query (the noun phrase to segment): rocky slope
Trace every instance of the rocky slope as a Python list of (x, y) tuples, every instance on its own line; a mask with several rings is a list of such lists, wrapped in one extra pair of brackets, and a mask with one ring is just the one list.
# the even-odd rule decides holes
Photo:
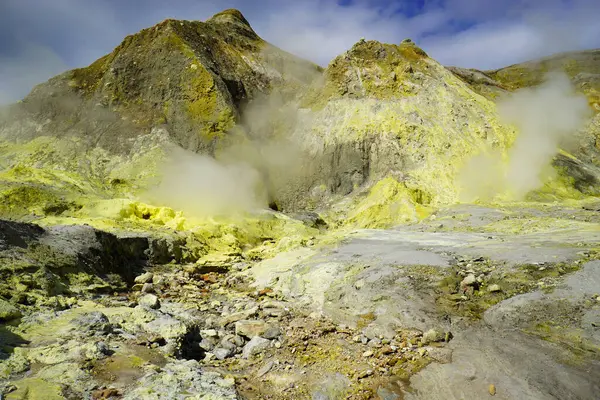
[[(394, 177), (397, 194), (411, 206), (456, 202), (457, 192), (454, 177), (465, 161), (474, 154), (489, 149), (506, 150), (514, 138), (514, 130), (501, 126), (495, 113), (493, 103), (478, 95), (441, 65), (410, 41), (395, 45), (362, 40), (344, 54), (333, 60), (326, 70), (324, 83), (311, 89), (303, 99), (302, 105), (310, 110), (303, 121), (298, 124), (295, 134), (305, 138), (310, 156), (314, 159), (307, 170), (304, 192), (316, 195), (308, 199), (318, 204), (320, 196), (347, 195), (362, 187), (370, 187), (390, 174)], [(406, 217), (411, 220), (414, 216), (409, 213)], [(306, 202), (301, 207), (309, 206)]]
[(127, 37), (115, 50), (87, 67), (66, 72), (35, 88), (18, 106), (17, 120), (23, 125), (23, 114), (44, 125), (42, 130), (26, 129), (18, 130), (11, 126), (3, 130), (6, 136), (16, 135), (20, 139), (43, 134), (59, 137), (74, 136), (83, 139), (90, 148), (99, 146), (111, 152), (124, 153), (131, 149), (132, 140), (155, 126), (164, 126), (178, 145), (194, 151), (213, 151), (217, 143), (237, 122), (245, 104), (254, 97), (277, 90), (291, 96), (297, 89), (310, 82), (320, 71), (319, 67), (289, 54), (262, 40), (252, 29), (244, 17), (237, 10), (229, 10), (218, 14), (205, 22), (166, 20), (157, 25)]
[[(23, 101), (3, 110), (0, 120), (0, 399), (176, 399), (192, 397), (204, 399), (384, 399), (421, 398), (592, 399), (599, 390), (600, 364), (598, 258), (600, 167), (597, 150), (598, 115), (553, 160), (558, 173), (527, 195), (528, 202), (493, 202), (487, 205), (457, 205), (461, 190), (457, 177), (473, 155), (493, 153), (506, 158), (520, 131), (501, 122), (495, 102), (519, 88), (538, 84), (541, 73), (562, 64), (595, 108), (597, 51), (573, 54), (487, 72), (443, 67), (409, 39), (395, 45), (361, 40), (324, 70), (272, 46), (260, 38), (237, 10), (223, 11), (205, 22), (168, 20), (130, 36), (111, 53), (85, 68), (69, 71), (35, 88)], [(218, 214), (204, 213), (205, 196), (225, 205)], [(250, 193), (258, 199), (250, 209), (232, 207)], [(172, 196), (152, 197), (156, 187)], [(173, 158), (182, 165), (172, 171)]]

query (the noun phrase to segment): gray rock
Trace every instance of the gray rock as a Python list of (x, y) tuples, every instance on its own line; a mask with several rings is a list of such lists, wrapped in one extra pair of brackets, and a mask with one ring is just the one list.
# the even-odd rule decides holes
[(210, 351), (213, 350), (216, 345), (216, 341), (212, 338), (203, 338), (201, 342), (199, 343), (199, 347), (206, 351)]
[(145, 308), (154, 309), (159, 309), (160, 307), (160, 302), (157, 296), (156, 296), (152, 294), (146, 294), (139, 299), (138, 302), (139, 305)]
[(12, 319), (20, 318), (22, 315), (20, 311), (14, 306), (10, 303), (4, 300), (0, 299), (0, 321), (4, 320), (5, 321), (14, 320)]
[(243, 346), (245, 342), (244, 338), (238, 335), (236, 335), (233, 340), (235, 344), (239, 347), (241, 347)]
[(222, 348), (228, 349), (232, 351), (235, 351), (238, 347), (234, 341), (235, 341), (235, 336), (233, 335), (227, 335), (226, 337), (221, 340), (220, 345)]
[(213, 349), (212, 353), (214, 354), (217, 359), (222, 360), (223, 360), (231, 356), (233, 353), (232, 349), (230, 348), (216, 347), (218, 348)]
[(106, 315), (100, 312), (93, 312), (85, 313), (74, 319), (70, 321), (78, 329), (82, 331), (91, 332), (108, 333), (112, 331), (112, 327), (109, 320)]
[(104, 342), (97, 342), (96, 345), (96, 347), (99, 353), (100, 353), (103, 355), (109, 356), (110, 355), (113, 353), (110, 349), (108, 345)]
[(265, 350), (270, 346), (270, 341), (266, 339), (262, 338), (258, 336), (255, 336), (244, 346), (242, 354), (244, 359), (252, 358), (251, 357), (261, 353)]
[(261, 336), (267, 339), (274, 339), (278, 338), (281, 334), (281, 332), (280, 328), (276, 327), (269, 327)]
[(142, 284), (151, 283), (154, 277), (154, 274), (150, 272), (147, 272), (143, 274), (138, 276), (134, 279), (135, 283)]
[(144, 283), (141, 289), (142, 294), (143, 293), (150, 293), (154, 291), (154, 285), (151, 283)]

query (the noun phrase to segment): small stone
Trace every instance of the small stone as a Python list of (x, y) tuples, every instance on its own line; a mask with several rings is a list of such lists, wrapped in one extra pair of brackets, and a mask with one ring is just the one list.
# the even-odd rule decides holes
[(281, 342), (277, 341), (275, 343), (275, 347), (278, 349), (282, 347), (282, 346)]
[(452, 350), (446, 347), (424, 347), (427, 351), (427, 355), (434, 360), (442, 364), (446, 364), (452, 362)]
[(238, 347), (242, 347), (243, 346), (245, 342), (244, 338), (238, 335), (235, 335), (233, 339), (233, 341)]
[(160, 287), (161, 286), (165, 283), (165, 278), (161, 276), (156, 276), (156, 274), (153, 278), (152, 283), (156, 286)]
[(204, 360), (207, 361), (211, 361), (214, 357), (215, 359), (215, 354), (211, 353), (212, 352), (209, 352), (205, 353), (205, 355)]
[(263, 336), (271, 327), (266, 322), (259, 320), (241, 320), (235, 323), (235, 334), (249, 338), (256, 336)]
[(600, 302), (600, 297), (599, 295), (596, 299), (596, 301)]
[(140, 284), (145, 284), (150, 282), (153, 280), (154, 274), (150, 272), (147, 272), (143, 274), (138, 276), (134, 279), (134, 282)]
[(494, 384), (490, 384), (488, 389), (489, 393), (491, 396), (495, 396), (496, 394), (496, 388)]
[(152, 294), (147, 294), (139, 298), (138, 303), (141, 306), (145, 308), (155, 309), (159, 309), (160, 307), (160, 303), (158, 297)]
[(268, 301), (262, 304), (262, 309), (265, 316), (270, 316), (280, 318), (290, 313), (285, 304), (285, 303), (273, 301)]
[(235, 336), (233, 335), (227, 335), (220, 343), (221, 347), (232, 351), (233, 352), (237, 350), (237, 346), (233, 341)]
[(359, 335), (357, 335), (353, 337), (353, 341), (357, 343), (361, 342), (361, 336)]
[(359, 379), (363, 379), (367, 377), (372, 376), (374, 373), (374, 371), (370, 369), (362, 371), (357, 375), (358, 380)]
[(502, 290), (500, 286), (496, 284), (494, 284), (489, 286), (488, 290), (490, 293), (501, 292)]
[(267, 363), (257, 371), (256, 376), (259, 378), (267, 374), (273, 367), (275, 363), (272, 361), (270, 361)]
[(477, 281), (475, 275), (471, 273), (472, 274), (467, 275), (461, 282), (461, 287), (470, 286), (474, 285)]
[(112, 353), (108, 346), (105, 342), (97, 342), (96, 345), (97, 350), (102, 354), (108, 356), (112, 354)]
[(263, 337), (267, 339), (275, 339), (281, 335), (281, 330), (277, 327), (269, 327), (265, 332), (265, 333), (261, 335)]
[(144, 283), (142, 287), (141, 292), (146, 293), (150, 293), (154, 291), (154, 285), (151, 283)]
[(366, 358), (373, 356), (373, 351), (372, 351), (368, 350), (370, 351), (366, 351), (361, 355)]
[(253, 356), (261, 353), (268, 348), (270, 344), (269, 340), (262, 338), (258, 336), (254, 336), (244, 347), (242, 353), (243, 358), (246, 359), (250, 358)]
[(206, 351), (211, 351), (215, 346), (216, 345), (214, 339), (210, 338), (203, 338), (201, 342), (199, 343), (199, 347)]
[(216, 347), (218, 348), (213, 349), (212, 353), (214, 354), (217, 359), (222, 360), (226, 359), (232, 355), (232, 350), (221, 347)]
[(201, 330), (200, 333), (202, 337), (208, 337), (213, 338), (218, 337), (218, 332), (214, 329), (208, 329), (206, 330)]
[(440, 342), (444, 340), (446, 336), (444, 332), (435, 329), (431, 329), (429, 330), (423, 334), (422, 341), (423, 344), (427, 344), (433, 342)]
[(427, 354), (427, 350), (424, 348), (419, 348), (417, 351), (417, 352), (419, 355), (419, 356), (423, 357)]

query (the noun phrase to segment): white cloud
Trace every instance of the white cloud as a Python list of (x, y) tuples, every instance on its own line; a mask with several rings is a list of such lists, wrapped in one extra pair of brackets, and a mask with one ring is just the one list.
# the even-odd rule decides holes
[[(160, 0), (53, 0), (4, 0), (0, 21), (0, 69), (11, 84), (0, 86), (4, 98), (15, 100), (35, 82), (55, 73), (61, 59), (70, 67), (87, 65), (110, 51), (127, 35), (167, 18), (205, 20), (217, 11), (231, 7), (240, 9), (261, 36), (279, 47), (323, 65), (352, 46), (361, 37), (397, 44), (409, 36), (441, 63), (483, 69), (496, 68), (562, 51), (600, 47), (600, 25), (596, 22), (600, 11), (600, 0), (478, 0), (430, 0), (419, 10), (413, 3), (398, 0), (385, 3), (373, 0), (355, 0), (344, 6), (335, 0), (280, 1), (274, 0), (179, 0), (167, 2)], [(44, 49), (34, 62), (24, 49), (15, 53), (2, 51), (8, 41), (8, 47), (18, 42)]]

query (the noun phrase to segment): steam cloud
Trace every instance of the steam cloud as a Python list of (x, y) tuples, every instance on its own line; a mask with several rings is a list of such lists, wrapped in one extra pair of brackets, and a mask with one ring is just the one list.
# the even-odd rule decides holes
[(166, 162), (161, 169), (162, 178), (160, 184), (148, 191), (144, 197), (154, 203), (168, 206), (175, 209), (183, 211), (188, 215), (199, 217), (226, 215), (247, 212), (266, 207), (267, 204), (265, 194), (260, 187), (261, 178), (259, 172), (244, 162), (222, 163), (210, 157), (198, 154), (179, 148), (172, 148)]
[(230, 144), (217, 152), (214, 158), (177, 148), (173, 149), (164, 165), (160, 168), (161, 180), (160, 184), (148, 191), (145, 196), (150, 203), (168, 206), (183, 211), (188, 215), (204, 217), (250, 212), (267, 208), (279, 194), (285, 191), (290, 180), (300, 172), (302, 163), (302, 150), (300, 145), (295, 142), (291, 134), (295, 126), (299, 107), (275, 92), (268, 96), (259, 97), (252, 101), (243, 112), (241, 125), (232, 130)]
[(591, 111), (584, 95), (576, 93), (568, 77), (562, 73), (550, 73), (539, 87), (523, 89), (498, 103), (498, 109), (503, 122), (515, 126), (519, 134), (508, 152), (508, 160), (503, 160), (500, 154), (479, 155), (468, 162), (460, 178), (463, 189), (462, 198), (469, 201), (475, 198), (488, 199), (497, 195), (504, 194), (515, 200), (523, 199), (527, 193), (540, 187), (544, 182), (544, 175), (551, 163), (553, 157), (564, 142), (584, 124)]

